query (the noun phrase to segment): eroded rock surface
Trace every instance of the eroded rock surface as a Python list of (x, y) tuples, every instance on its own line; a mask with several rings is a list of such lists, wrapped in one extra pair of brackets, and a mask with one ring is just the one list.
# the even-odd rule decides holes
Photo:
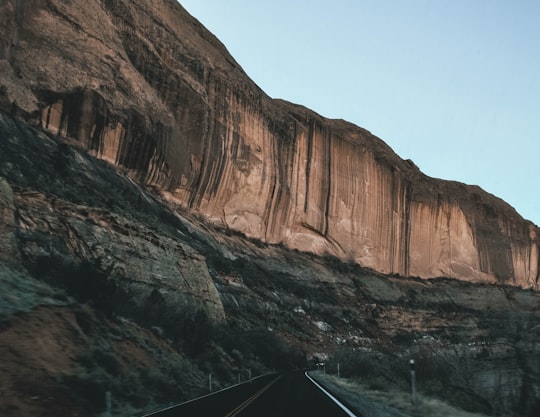
[[(106, 163), (19, 119), (0, 114), (0, 208), (3, 235), (20, 256), (17, 261), (0, 258), (0, 352), (1, 388), (10, 398), (0, 405), (0, 411), (14, 416), (45, 415), (51, 410), (50, 398), (63, 398), (53, 406), (61, 410), (98, 408), (93, 392), (102, 392), (111, 385), (119, 408), (125, 411), (123, 400), (141, 406), (170, 386), (172, 398), (178, 401), (179, 384), (195, 388), (181, 393), (193, 397), (206, 389), (208, 371), (220, 376), (222, 386), (237, 382), (238, 373), (247, 363), (263, 372), (269, 371), (255, 359), (266, 352), (290, 369), (287, 352), (281, 341), (301, 352), (300, 359), (327, 358), (336, 351), (367, 352), (379, 362), (378, 352), (421, 353), (464, 352), (479, 360), (473, 368), (495, 384), (481, 387), (480, 398), (508, 398), (508, 404), (517, 404), (517, 398), (529, 398), (521, 410), (537, 401), (538, 353), (536, 335), (540, 304), (539, 292), (507, 286), (471, 283), (452, 279), (413, 279), (383, 275), (331, 256), (323, 257), (291, 250), (282, 245), (268, 245), (229, 230), (216, 228), (185, 210), (174, 212), (146, 189)], [(180, 354), (183, 350), (196, 359), (199, 368)], [(496, 360), (498, 377), (490, 375)], [(135, 322), (151, 330), (137, 329)]]
[(15, 223), (15, 209), (13, 199), (13, 192), (8, 182), (4, 178), (0, 177), (0, 260), (11, 262), (19, 260), (17, 245), (15, 237), (15, 232), (16, 228)]
[(0, 104), (3, 110), (19, 113), (53, 133), (74, 141), (87, 151), (126, 170), (131, 177), (156, 189), (173, 204), (204, 216), (207, 220), (267, 243), (281, 243), (290, 248), (317, 254), (328, 254), (386, 273), (424, 277), (444, 276), (474, 281), (493, 282), (537, 288), (539, 279), (539, 228), (519, 216), (512, 207), (477, 187), (433, 179), (422, 174), (412, 162), (401, 160), (385, 143), (365, 130), (341, 120), (328, 120), (302, 107), (268, 97), (251, 81), (218, 40), (196, 21), (174, 0), (120, 0), (26, 1), (6, 0), (0, 6), (0, 68)]
[(33, 275), (67, 288), (84, 301), (98, 297), (104, 310), (113, 309), (116, 313), (131, 314), (135, 311), (152, 311), (157, 308), (167, 311), (170, 317), (182, 316), (202, 312), (213, 322), (220, 323), (225, 317), (222, 302), (208, 270), (204, 256), (186, 242), (179, 239), (174, 226), (156, 225), (156, 214), (164, 216), (161, 206), (130, 180), (98, 161), (54, 140), (22, 123), (0, 114), (0, 137), (3, 141), (0, 159), (0, 261), (23, 264)]
[(77, 281), (82, 278), (76, 274), (84, 274), (84, 266), (88, 265), (94, 273), (106, 275), (106, 279), (114, 282), (114, 291), (120, 289), (131, 295), (130, 302), (139, 307), (151, 308), (151, 304), (157, 301), (167, 306), (172, 315), (176, 312), (204, 310), (211, 320), (219, 322), (224, 319), (223, 307), (216, 289), (209, 275), (204, 258), (188, 246), (165, 236), (157, 234), (140, 224), (102, 210), (98, 210), (85, 206), (79, 206), (57, 199), (50, 199), (36, 192), (27, 193), (23, 190), (17, 194), (16, 202), (18, 207), (20, 243), (21, 251), (32, 269), (41, 269), (36, 273), (74, 274), (61, 279)]

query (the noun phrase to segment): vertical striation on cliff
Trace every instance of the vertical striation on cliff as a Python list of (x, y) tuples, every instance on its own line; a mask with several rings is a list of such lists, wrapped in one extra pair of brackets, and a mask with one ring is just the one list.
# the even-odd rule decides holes
[(384, 273), (424, 277), (447, 276), (467, 280), (502, 283), (537, 288), (539, 277), (539, 229), (519, 216), (508, 204), (476, 187), (425, 177), (412, 162), (401, 160), (385, 143), (365, 130), (344, 121), (325, 119), (308, 109), (266, 96), (247, 76), (221, 43), (175, 1), (109, 0), (38, 1), (26, 2), (6, 0), (0, 4), (0, 14), (7, 23), (0, 28), (0, 104), (4, 111), (14, 111), (126, 171), (133, 178), (153, 188), (175, 204), (202, 215), (215, 224), (241, 232), (246, 236), (304, 251), (334, 255)]

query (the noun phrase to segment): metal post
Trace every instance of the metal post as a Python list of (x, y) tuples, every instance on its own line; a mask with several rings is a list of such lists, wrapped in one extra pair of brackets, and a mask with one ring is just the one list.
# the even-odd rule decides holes
[(112, 401), (112, 394), (110, 390), (108, 390), (107, 392), (106, 390), (105, 397), (106, 411), (105, 416), (107, 417), (111, 417)]
[(340, 377), (340, 363), (337, 363), (337, 375), (339, 379)]
[(248, 368), (248, 379), (251, 380), (251, 368)]
[(237, 383), (240, 384), (240, 373), (237, 373)]
[(410, 364), (411, 378), (412, 399), (412, 404), (416, 405), (416, 395), (417, 397), (416, 388), (416, 374), (415, 363), (414, 359), (410, 359)]
[(212, 392), (212, 375), (210, 372), (209, 375), (208, 379), (209, 385), (209, 392)]

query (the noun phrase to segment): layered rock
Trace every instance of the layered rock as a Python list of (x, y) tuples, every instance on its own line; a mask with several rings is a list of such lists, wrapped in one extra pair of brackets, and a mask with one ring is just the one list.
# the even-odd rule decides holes
[[(218, 293), (209, 275), (204, 258), (187, 245), (162, 235), (157, 234), (137, 223), (105, 211), (85, 206), (80, 206), (54, 198), (50, 199), (39, 193), (20, 191), (16, 197), (20, 248), (28, 266), (38, 275), (48, 274), (72, 288), (80, 287), (85, 291), (93, 285), (99, 289), (129, 294), (129, 301), (136, 308), (152, 308), (151, 304), (159, 301), (173, 316), (177, 312), (192, 312), (203, 311), (214, 323), (224, 320), (224, 310)], [(103, 277), (113, 285), (97, 282), (98, 278), (92, 277), (93, 284), (83, 282), (86, 267), (91, 269), (92, 273)], [(115, 297), (124, 302), (126, 297), (110, 293), (106, 295)]]
[(19, 261), (19, 258), (17, 244), (15, 236), (16, 229), (15, 218), (15, 208), (13, 200), (13, 192), (8, 182), (4, 178), (0, 177), (0, 261), (7, 262)]
[[(0, 114), (0, 137), (3, 141), (0, 156), (0, 263), (15, 263), (24, 266), (35, 276), (61, 286), (83, 301), (91, 299), (99, 304), (102, 309), (126, 315), (149, 314), (157, 309), (164, 311), (169, 319), (202, 313), (213, 322), (222, 322), (225, 317), (222, 301), (209, 273), (205, 257), (179, 233), (180, 221), (155, 201), (139, 186), (107, 165), (61, 143), (55, 141), (24, 123)], [(151, 319), (165, 320), (160, 316)]]
[(6, 24), (1, 26), (0, 60), (0, 103), (5, 111), (16, 111), (53, 133), (74, 141), (91, 153), (126, 170), (131, 177), (154, 188), (174, 204), (205, 216), (209, 221), (260, 240), (318, 254), (329, 254), (386, 273), (424, 277), (447, 276), (468, 280), (504, 283), (537, 288), (539, 279), (539, 228), (522, 218), (505, 202), (475, 187), (425, 177), (412, 162), (401, 160), (386, 144), (365, 130), (341, 120), (328, 120), (304, 108), (283, 101), (270, 99), (251, 81), (218, 40), (172, 0), (144, 1), (74, 0), (68, 3), (54, 0), (26, 2), (6, 0), (0, 6)]

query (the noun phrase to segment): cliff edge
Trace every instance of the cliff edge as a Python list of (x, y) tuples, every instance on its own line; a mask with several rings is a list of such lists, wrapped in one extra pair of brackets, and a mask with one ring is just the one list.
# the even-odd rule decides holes
[(384, 273), (423, 277), (444, 277), (538, 288), (540, 273), (540, 230), (506, 203), (474, 186), (428, 178), (410, 161), (401, 160), (383, 141), (361, 128), (340, 120), (329, 120), (301, 106), (269, 98), (243, 71), (222, 44), (174, 0), (71, 0), (7, 0), (0, 3), (0, 109), (28, 120), (113, 164), (137, 181), (153, 188), (172, 204), (201, 215), (212, 223), (263, 241), (317, 254), (329, 254)]

